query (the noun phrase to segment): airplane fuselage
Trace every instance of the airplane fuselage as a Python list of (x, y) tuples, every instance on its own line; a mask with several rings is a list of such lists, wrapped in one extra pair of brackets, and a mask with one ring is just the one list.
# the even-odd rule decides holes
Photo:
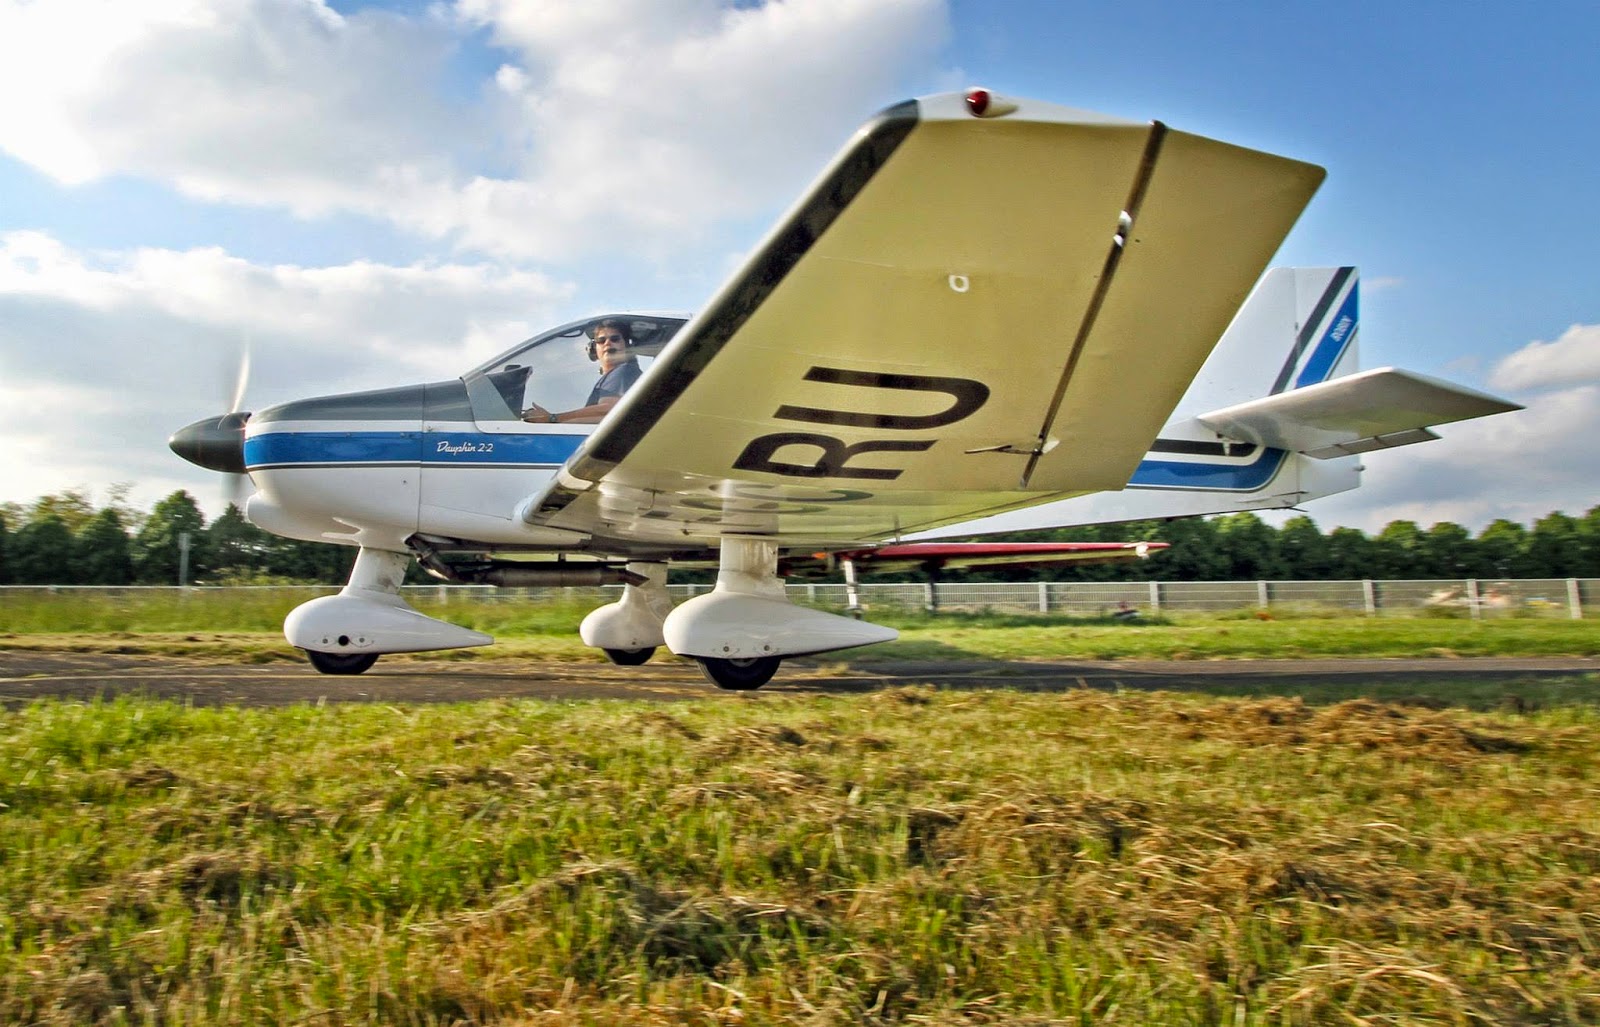
[(594, 425), (503, 422), (488, 431), (473, 418), (463, 381), (459, 380), (286, 403), (251, 416), (244, 439), (244, 462), (258, 490), (246, 506), (249, 520), (276, 534), (317, 541), (338, 541), (400, 552), (417, 532), (498, 545), (561, 547), (573, 541), (572, 533), (541, 529), (511, 519), (518, 502), (542, 488), (592, 431)]

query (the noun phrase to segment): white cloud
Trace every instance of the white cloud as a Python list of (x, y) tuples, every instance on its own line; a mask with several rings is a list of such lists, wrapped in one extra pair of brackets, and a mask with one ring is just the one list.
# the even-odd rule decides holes
[(1600, 381), (1600, 325), (1573, 324), (1555, 342), (1533, 341), (1501, 360), (1491, 373), (1490, 383), (1493, 387), (1511, 390), (1537, 389)]
[(0, 438), (0, 499), (24, 500), (69, 486), (124, 480), (208, 480), (187, 470), (165, 449), (165, 436), (185, 423), (227, 409), (240, 346), (253, 348), (250, 408), (303, 396), (450, 378), (556, 320), (572, 289), (537, 273), (489, 264), (390, 266), (361, 262), (331, 267), (257, 266), (215, 248), (175, 251), (150, 249), (113, 253), (78, 253), (41, 232), (0, 234)]
[(376, 191), (383, 182), (441, 181), (450, 173), (450, 154), (470, 142), (463, 134), (477, 119), (461, 119), (435, 97), (434, 87), (453, 41), (437, 28), (379, 12), (344, 18), (315, 0), (163, 0), (130, 4), (107, 0), (52, 0), (48, 3), (0, 3), (0, 94), (29, 99), (0, 106), (0, 147), (64, 183), (74, 184), (118, 173), (160, 180), (198, 199), (285, 206), (305, 216), (347, 208), (370, 212), (385, 198)]
[[(159, 181), (201, 200), (279, 206), (305, 217), (350, 210), (483, 251), (546, 259), (588, 248), (658, 251), (686, 234), (784, 202), (873, 107), (893, 99), (908, 71), (925, 69), (946, 31), (940, 0), (774, 0), (755, 7), (708, 0), (594, 0), (584, 3), (467, 0), (411, 18), (373, 9), (343, 17), (318, 0), (49, 0), (0, 0), (0, 94), (29, 99), (0, 107), (0, 148), (66, 184), (126, 173)], [(442, 89), (454, 53), (485, 28), (514, 59), (482, 71), (477, 93)]]
[(500, 74), (501, 87), (516, 88), (528, 142), (519, 179), (476, 178), (450, 198), (457, 206), (440, 219), (463, 227), (464, 240), (485, 250), (541, 255), (615, 245), (651, 251), (695, 237), (707, 227), (788, 200), (820, 169), (823, 160), (872, 109), (890, 98), (906, 71), (926, 65), (945, 34), (944, 12), (936, 0), (775, 0), (759, 7), (733, 7), (707, 0), (670, 4), (641, 0), (594, 4), (461, 0), (461, 16), (491, 28), (497, 41), (519, 54), (518, 75)]
[[(40, 336), (0, 347), (0, 359), (20, 357), (34, 343), (28, 367), (60, 371), (63, 361), (75, 365), (99, 342), (118, 352), (132, 339), (148, 336), (153, 327), (180, 328), (213, 338), (247, 336), (273, 340), (286, 350), (327, 353), (329, 349), (367, 357), (382, 357), (403, 374), (438, 370), (438, 359), (450, 359), (444, 370), (459, 371), (465, 362), (487, 355), (468, 328), (472, 323), (502, 326), (501, 345), (508, 345), (532, 325), (541, 325), (574, 290), (539, 273), (489, 264), (424, 264), (402, 267), (360, 262), (331, 267), (257, 266), (214, 247), (182, 251), (148, 249), (106, 254), (78, 254), (42, 232), (0, 234), (0, 309), (52, 307), (77, 320), (96, 318), (115, 324), (116, 339), (93, 336), (62, 345), (61, 340)], [(30, 324), (26, 318), (8, 317), (8, 334), (28, 336)]]

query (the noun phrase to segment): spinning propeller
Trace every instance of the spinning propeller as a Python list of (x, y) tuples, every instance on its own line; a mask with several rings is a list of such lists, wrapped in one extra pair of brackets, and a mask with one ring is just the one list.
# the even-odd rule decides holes
[(241, 507), (248, 492), (248, 483), (243, 452), (245, 427), (251, 412), (241, 410), (250, 372), (250, 348), (247, 343), (241, 349), (233, 386), (233, 393), (228, 412), (222, 415), (197, 421), (175, 432), (168, 440), (169, 446), (177, 455), (195, 465), (225, 474), (224, 495), (228, 502)]

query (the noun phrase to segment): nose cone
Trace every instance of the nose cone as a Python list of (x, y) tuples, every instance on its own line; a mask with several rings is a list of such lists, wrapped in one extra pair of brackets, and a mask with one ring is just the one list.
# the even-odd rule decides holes
[(245, 424), (250, 416), (249, 412), (237, 412), (197, 421), (179, 430), (169, 438), (169, 446), (177, 455), (194, 464), (210, 470), (227, 473), (244, 473), (246, 469), (243, 456)]

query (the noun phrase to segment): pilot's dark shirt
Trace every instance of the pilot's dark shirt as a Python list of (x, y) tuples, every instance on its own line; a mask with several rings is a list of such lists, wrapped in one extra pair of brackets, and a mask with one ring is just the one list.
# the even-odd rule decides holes
[(620, 398), (642, 375), (642, 370), (635, 360), (629, 359), (601, 376), (589, 395), (586, 405), (594, 405), (606, 397)]

